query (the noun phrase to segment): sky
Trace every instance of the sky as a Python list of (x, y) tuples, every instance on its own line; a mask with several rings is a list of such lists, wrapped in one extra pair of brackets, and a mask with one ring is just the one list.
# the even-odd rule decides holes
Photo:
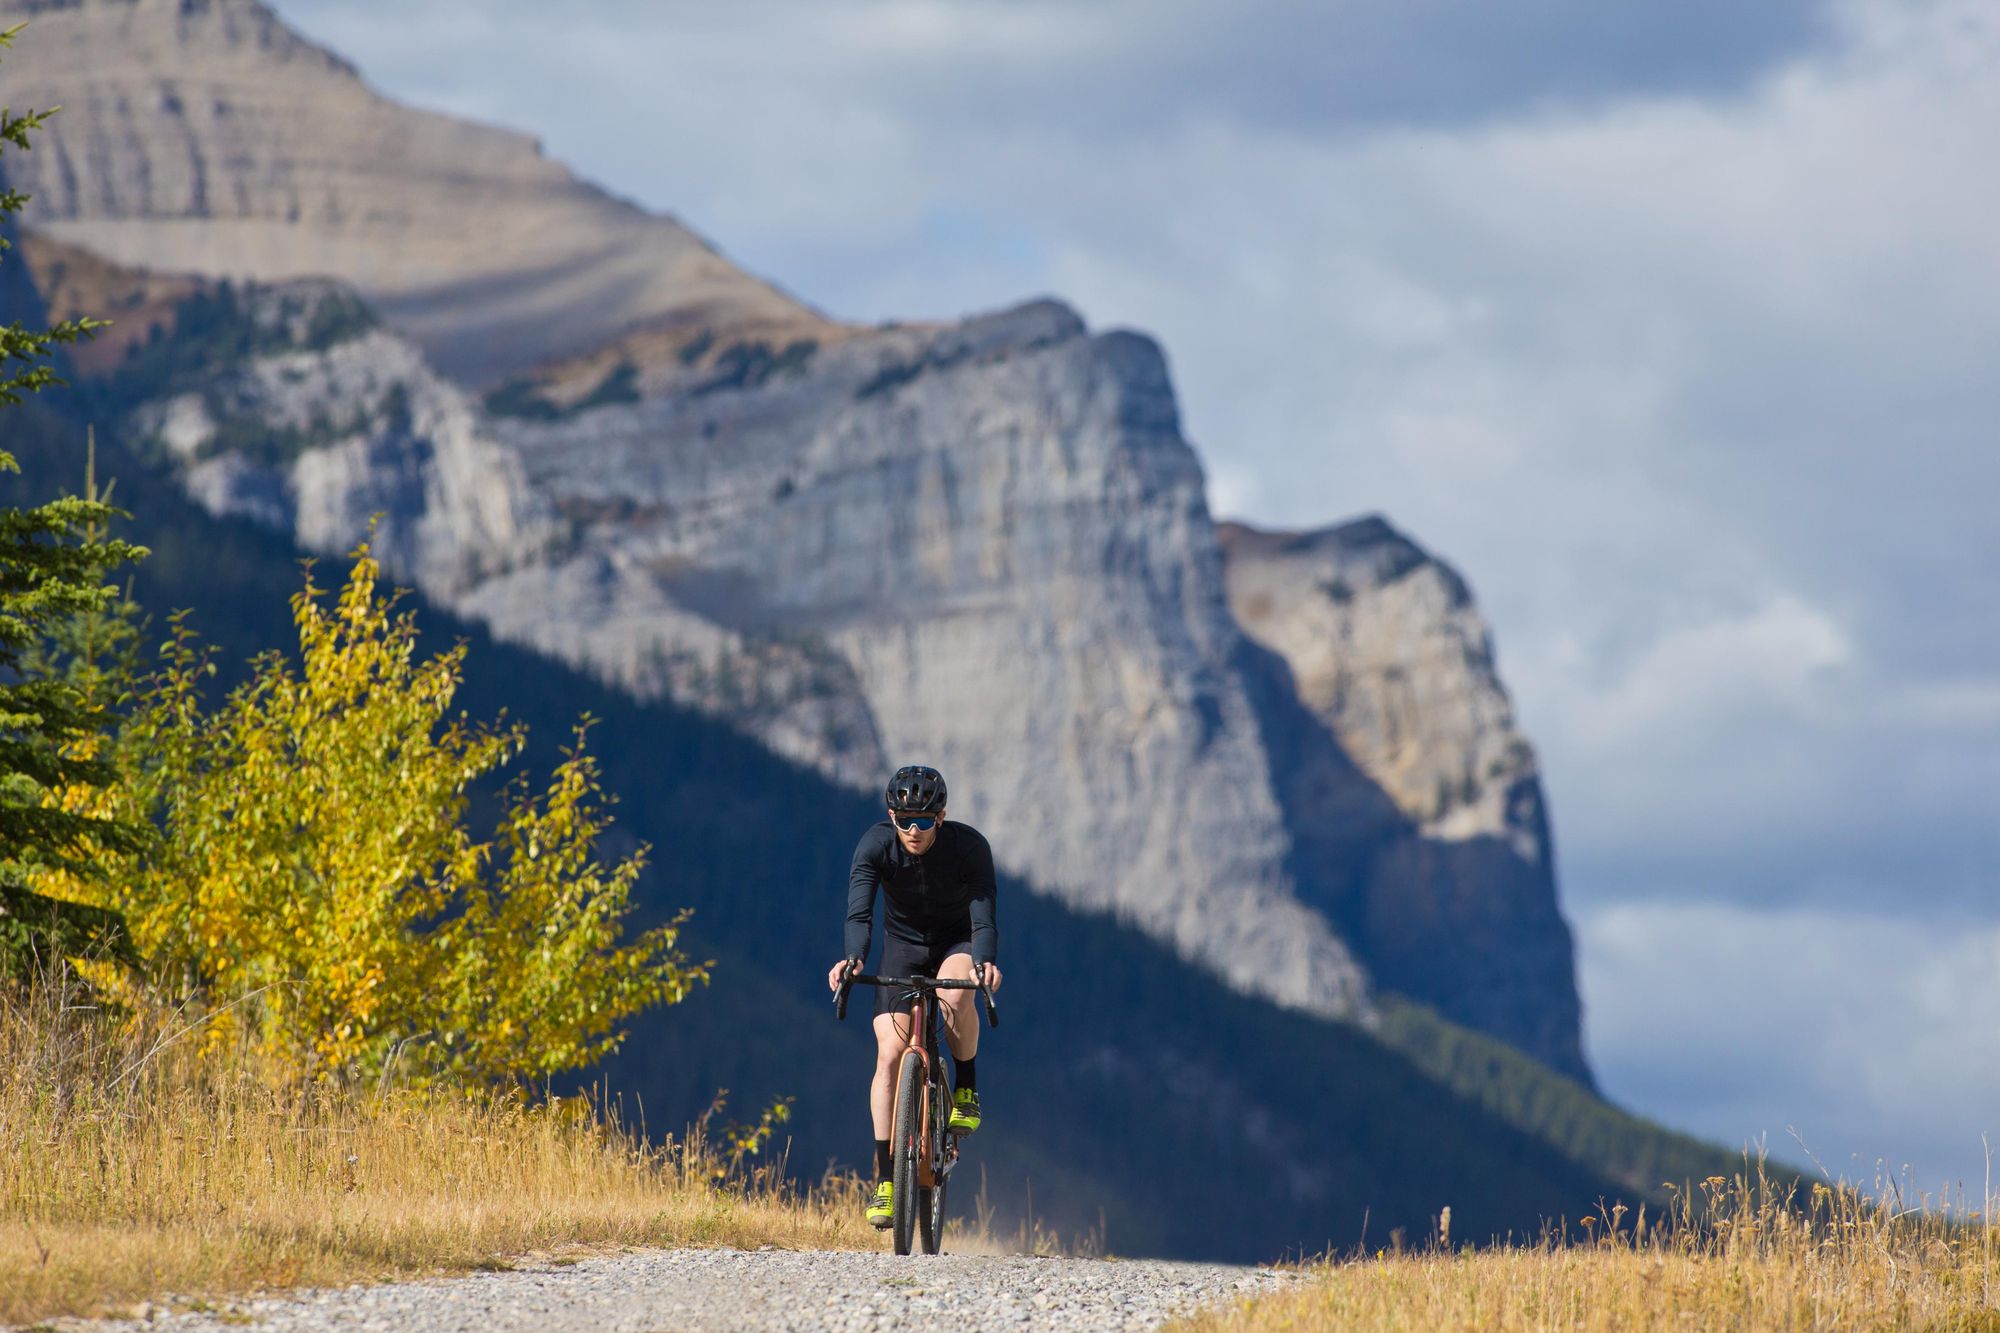
[(1297, 528), (1379, 512), (1464, 573), (1493, 625), (1503, 675), (1544, 764), (1565, 909), (1578, 930), (1586, 1047), (1610, 1097), (1673, 1125), (1865, 1182), (1909, 1168), (1921, 1187), (1983, 1186), (1983, 1134), (2000, 1150), (2000, 460), (1991, 425), (2000, 414), (2000, 8), (1977, 0), (1514, 0), (1208, 0), (748, 0), (730, 5), (571, 0), (558, 22), (529, 0), (275, 0), (279, 11), (399, 99), (529, 131), (588, 179), (692, 225), (738, 262), (834, 315), (863, 320), (957, 316), (1054, 293), (1099, 327), (1138, 327), (1164, 345), (1217, 514)]

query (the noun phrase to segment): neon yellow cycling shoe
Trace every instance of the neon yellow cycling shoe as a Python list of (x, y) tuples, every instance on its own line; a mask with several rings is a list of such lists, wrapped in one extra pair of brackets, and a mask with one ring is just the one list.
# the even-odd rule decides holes
[(867, 1221), (878, 1229), (887, 1229), (893, 1224), (893, 1183), (887, 1180), (879, 1181), (871, 1199), (866, 1207), (865, 1214)]
[(951, 1113), (948, 1122), (948, 1130), (958, 1134), (969, 1134), (978, 1130), (981, 1124), (981, 1110), (977, 1091), (968, 1089), (959, 1089), (954, 1093)]

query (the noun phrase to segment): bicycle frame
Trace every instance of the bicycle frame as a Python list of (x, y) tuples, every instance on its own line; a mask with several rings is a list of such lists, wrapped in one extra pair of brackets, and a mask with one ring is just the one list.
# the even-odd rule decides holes
[(895, 987), (908, 990), (910, 1031), (904, 1042), (904, 1054), (913, 1051), (924, 1065), (924, 1089), (918, 1116), (918, 1182), (925, 1189), (935, 1189), (956, 1162), (956, 1136), (945, 1130), (942, 1146), (931, 1136), (942, 1128), (942, 1090), (944, 1086), (944, 1068), (938, 1057), (938, 991), (978, 991), (986, 1001), (986, 1024), (1000, 1028), (1000, 1009), (994, 1005), (994, 994), (982, 983), (937, 977), (872, 977), (864, 973), (846, 978), (834, 1003), (834, 1018), (848, 1018), (848, 988), (853, 987)]
[(954, 1163), (956, 1154), (955, 1138), (947, 1133), (942, 1146), (932, 1139), (937, 1123), (935, 1099), (941, 1095), (944, 1078), (937, 1033), (940, 1022), (936, 992), (928, 987), (912, 987), (908, 996), (910, 1007), (907, 1014), (910, 1025), (904, 1051), (916, 1053), (922, 1063), (924, 1074), (919, 1110), (918, 1179), (923, 1188), (934, 1188)]

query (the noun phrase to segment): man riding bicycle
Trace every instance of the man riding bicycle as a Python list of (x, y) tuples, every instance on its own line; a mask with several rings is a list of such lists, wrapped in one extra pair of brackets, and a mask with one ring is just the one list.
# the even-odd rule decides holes
[[(880, 975), (975, 980), (997, 992), (1002, 978), (996, 963), (995, 871), (988, 842), (970, 825), (945, 821), (947, 785), (936, 769), (911, 765), (896, 770), (883, 793), (889, 818), (870, 827), (856, 846), (850, 870), (844, 959), (828, 972), (829, 988), (838, 991), (845, 976), (860, 971), (869, 948), (877, 889), (884, 899), (884, 943)], [(909, 1012), (893, 989), (876, 989), (874, 1025), (878, 1050), (870, 1097), (878, 1184), (865, 1213), (876, 1228), (889, 1228), (893, 1214), (890, 1138), (894, 1084), (900, 1060), (911, 1039)], [(939, 992), (955, 1077), (949, 1128), (960, 1135), (978, 1130), (981, 1120), (975, 1065), (979, 1022), (972, 989)]]

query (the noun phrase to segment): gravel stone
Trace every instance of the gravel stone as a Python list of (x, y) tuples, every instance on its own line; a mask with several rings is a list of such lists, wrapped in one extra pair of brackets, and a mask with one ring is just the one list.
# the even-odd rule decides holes
[(526, 1263), (511, 1271), (290, 1294), (222, 1304), (213, 1310), (168, 1314), (154, 1306), (142, 1321), (63, 1321), (60, 1328), (98, 1333), (141, 1327), (187, 1333), (222, 1333), (250, 1327), (275, 1333), (367, 1333), (504, 1333), (509, 1330), (645, 1333), (656, 1330), (869, 1330), (891, 1327), (1031, 1327), (1037, 1330), (1131, 1330), (1155, 1328), (1173, 1315), (1289, 1284), (1296, 1275), (1271, 1270), (1160, 1261), (950, 1255), (898, 1257), (882, 1253), (750, 1251), (727, 1249), (641, 1251), (566, 1264)]

